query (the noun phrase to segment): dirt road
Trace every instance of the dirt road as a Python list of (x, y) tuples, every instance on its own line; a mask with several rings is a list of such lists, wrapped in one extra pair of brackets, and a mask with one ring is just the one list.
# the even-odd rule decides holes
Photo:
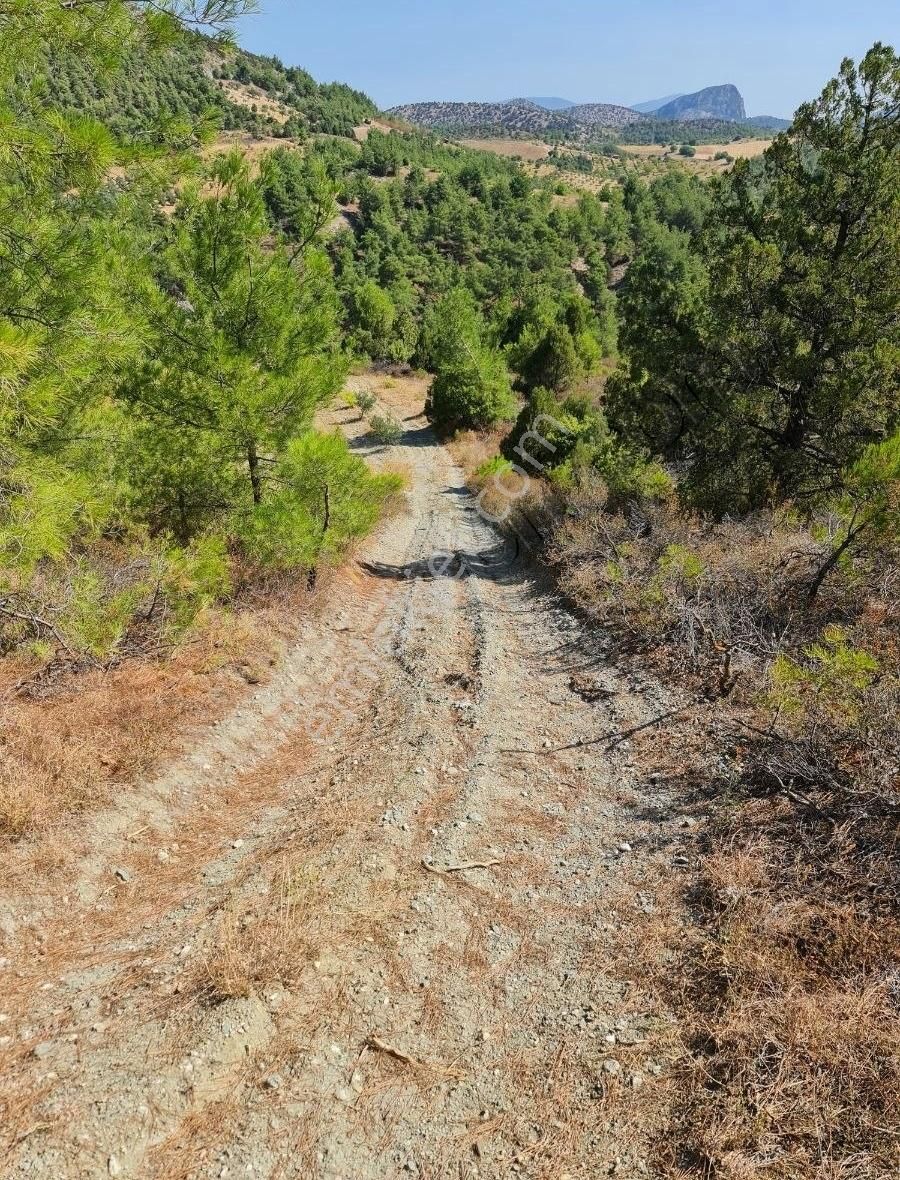
[[(655, 1055), (666, 1021), (630, 988), (628, 914), (649, 906), (641, 881), (670, 867), (686, 836), (626, 741), (596, 740), (642, 722), (671, 705), (660, 689), (606, 663), (603, 635), (591, 635), (542, 586), (538, 572), (478, 516), (458, 468), (413, 411), (400, 445), (384, 452), (354, 443), (376, 463), (404, 467), (411, 477), (406, 509), (387, 523), (330, 590), (326, 609), (304, 623), (283, 667), (164, 774), (97, 820), (77, 881), (69, 893), (3, 912), (0, 1053), (7, 1127), (0, 1137), (8, 1177), (312, 1177), (375, 1180), (397, 1178), (645, 1176), (654, 1087), (665, 1084), (663, 1061)], [(387, 396), (400, 408), (422, 390), (400, 383)]]

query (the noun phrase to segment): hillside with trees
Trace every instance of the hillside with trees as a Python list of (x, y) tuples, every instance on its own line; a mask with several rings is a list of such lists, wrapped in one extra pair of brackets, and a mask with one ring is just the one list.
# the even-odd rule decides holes
[[(757, 159), (720, 160), (702, 177), (684, 166), (696, 137), (743, 133), (732, 88), (712, 88), (648, 115), (600, 104), (551, 111), (533, 104), (426, 104), (393, 112), (427, 128), (385, 124), (364, 94), (229, 44), (246, 0), (0, 0), (0, 1169), (10, 1176), (276, 1177), (651, 1176), (681, 1180), (889, 1180), (897, 1168), (900, 749), (900, 56), (882, 42), (840, 69)], [(478, 129), (538, 135), (557, 145), (546, 171), (452, 142), (448, 135)], [(664, 160), (625, 161), (621, 140), (679, 143)], [(579, 191), (565, 178), (604, 161), (595, 191)]]
[[(199, 33), (189, 33), (159, 50), (145, 44), (130, 44), (112, 76), (98, 77), (94, 63), (71, 45), (54, 46), (41, 63), (43, 75), (43, 101), (53, 109), (98, 120), (122, 140), (164, 134), (205, 121), (219, 128), (301, 140), (313, 132), (352, 137), (354, 127), (377, 115), (377, 108), (367, 96), (342, 83), (319, 84), (300, 67), (286, 67), (276, 58), (264, 58), (236, 47), (224, 46)], [(33, 76), (20, 67), (20, 80), (26, 84)]]
[[(72, 18), (73, 36), (51, 7), (16, 16), (0, 60), (4, 81), (0, 311), (4, 438), (0, 524), (0, 630), (5, 651), (28, 646), (47, 656), (60, 647), (74, 659), (109, 659), (162, 633), (178, 632), (254, 570), (301, 566), (309, 571), (372, 523), (387, 485), (373, 481), (349, 451), (342, 456), (311, 432), (313, 412), (339, 390), (344, 370), (338, 298), (327, 257), (311, 238), (302, 247), (274, 238), (261, 190), (238, 155), (218, 160), (206, 174), (186, 152), (208, 138), (210, 112), (199, 104), (218, 92), (197, 68), (210, 43), (193, 38), (156, 50), (173, 33), (165, 20), (132, 18), (126, 5), (110, 4), (110, 27), (99, 32)], [(234, 69), (289, 100), (304, 79), (247, 56), (234, 59)], [(310, 89), (336, 116), (332, 128), (369, 108)], [(334, 489), (328, 521), (312, 471), (331, 466)], [(103, 86), (100, 62), (110, 53), (121, 57), (115, 85)], [(47, 58), (68, 62), (47, 85)], [(53, 96), (87, 109), (67, 118)], [(126, 72), (145, 58), (157, 62), (152, 71)], [(176, 192), (171, 217), (159, 212)]]

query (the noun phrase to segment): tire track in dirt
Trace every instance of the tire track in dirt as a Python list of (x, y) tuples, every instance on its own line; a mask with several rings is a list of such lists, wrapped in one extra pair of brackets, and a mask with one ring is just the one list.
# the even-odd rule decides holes
[[(663, 698), (654, 685), (635, 693), (612, 667), (598, 668), (615, 695), (590, 705), (568, 689), (595, 643), (474, 510), (458, 469), (416, 418), (400, 446), (376, 460), (406, 465), (412, 474), (406, 510), (369, 543), (358, 567), (337, 579), (328, 618), (309, 621), (277, 677), (181, 763), (102, 823), (71, 914), (44, 913), (40, 941), (24, 938), (2, 981), (12, 1040), (0, 1050), (13, 1143), (4, 1174), (13, 1177), (311, 1177), (376, 1180), (386, 1177), (547, 1176), (644, 1175), (643, 1140), (609, 1114), (611, 1090), (635, 1092), (657, 1065), (641, 1047), (660, 1015), (634, 1011), (618, 978), (614, 896), (666, 862), (638, 793), (628, 744), (609, 752), (575, 743), (624, 722), (645, 719)], [(140, 821), (153, 837), (137, 850), (123, 838)], [(108, 889), (116, 864), (130, 878)]]

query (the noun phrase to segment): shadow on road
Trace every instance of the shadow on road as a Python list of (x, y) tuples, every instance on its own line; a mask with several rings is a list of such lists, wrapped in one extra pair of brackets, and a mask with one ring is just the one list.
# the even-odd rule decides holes
[(360, 567), (371, 576), (385, 579), (408, 580), (436, 580), (441, 579), (462, 580), (468, 577), (484, 578), (496, 581), (509, 574), (520, 558), (520, 547), (517, 537), (478, 552), (454, 551), (437, 551), (428, 557), (402, 564), (394, 564), (372, 561), (361, 562)]

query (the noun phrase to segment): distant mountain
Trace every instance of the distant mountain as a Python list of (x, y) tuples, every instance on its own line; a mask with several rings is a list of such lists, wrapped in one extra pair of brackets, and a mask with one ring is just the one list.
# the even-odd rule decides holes
[(527, 99), (515, 99), (505, 102), (482, 103), (444, 102), (426, 102), (402, 105), (390, 109), (389, 114), (421, 127), (457, 132), (473, 132), (485, 129), (500, 129), (512, 133), (527, 133), (539, 135), (550, 130), (568, 130), (573, 125), (568, 112), (550, 111)]
[(762, 115), (760, 116), (749, 117), (743, 121), (750, 126), (765, 130), (779, 131), (786, 130), (791, 126), (791, 121), (786, 119), (773, 116)]
[(723, 138), (784, 129), (790, 125), (788, 121), (768, 116), (747, 119), (743, 97), (735, 86), (728, 84), (665, 100), (658, 109), (646, 111), (605, 103), (573, 103), (561, 98), (518, 98), (503, 102), (426, 102), (397, 106), (388, 113), (415, 125), (452, 134), (530, 135), (541, 138), (553, 133), (588, 142), (599, 139), (604, 132), (619, 133), (631, 142), (652, 142), (691, 134), (711, 143), (710, 134)]
[(609, 104), (581, 104), (561, 109), (548, 109), (529, 99), (516, 99), (498, 103), (466, 103), (428, 102), (402, 105), (391, 109), (389, 114), (421, 127), (456, 132), (470, 132), (485, 130), (540, 135), (549, 131), (558, 131), (577, 137), (597, 128), (617, 129), (645, 118), (630, 108)]
[(743, 123), (747, 120), (744, 101), (737, 87), (731, 84), (726, 84), (706, 88), (692, 94), (683, 95), (659, 108), (655, 113), (656, 119), (665, 120), (684, 121), (713, 118)]
[(567, 110), (577, 105), (574, 101), (563, 98), (555, 97), (530, 97), (526, 100), (545, 109), (553, 111), (560, 110)]
[(643, 116), (631, 108), (621, 106), (613, 104), (595, 103), (578, 104), (565, 113), (577, 124), (584, 127), (600, 127), (617, 129), (642, 120)]
[(653, 114), (663, 107), (677, 99), (683, 97), (683, 92), (669, 95), (663, 98), (648, 101), (631, 105), (631, 109), (644, 114)]

